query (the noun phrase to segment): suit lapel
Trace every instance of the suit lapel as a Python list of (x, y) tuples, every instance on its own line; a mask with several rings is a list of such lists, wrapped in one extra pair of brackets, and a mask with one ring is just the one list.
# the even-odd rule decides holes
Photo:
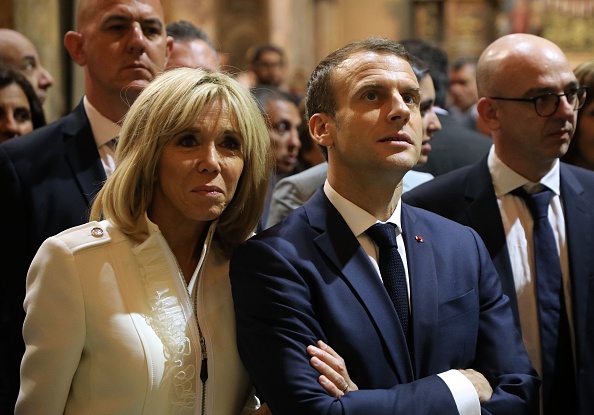
[(591, 263), (588, 259), (592, 255), (593, 237), (587, 230), (592, 229), (591, 220), (592, 212), (588, 211), (587, 205), (582, 197), (584, 189), (567, 166), (561, 163), (560, 177), (561, 183), (561, 194), (565, 220), (570, 270), (574, 303), (574, 319), (579, 327), (575, 327), (576, 333), (586, 333), (586, 322), (590, 275), (589, 264)]
[(379, 336), (383, 339), (393, 364), (394, 371), (401, 383), (407, 383), (413, 380), (412, 364), (408, 355), (408, 350), (404, 334), (398, 323), (398, 317), (387, 293), (381, 281), (378, 277), (366, 254), (344, 220), (320, 188), (305, 206), (311, 226), (321, 233), (314, 241), (317, 246), (342, 273), (346, 282), (352, 290), (354, 298), (361, 302), (373, 323), (378, 329)]
[(487, 158), (483, 158), (479, 163), (475, 164), (469, 172), (467, 185), (465, 191), (465, 197), (469, 204), (466, 211), (468, 221), (467, 225), (474, 229), (480, 236), (487, 248), (501, 280), (503, 291), (509, 296), (517, 328), (520, 329), (517, 299), (515, 292), (515, 286), (503, 224), (490, 173), (488, 169)]
[(71, 169), (74, 178), (77, 183), (83, 197), (90, 204), (106, 179), (105, 172), (98, 153), (89, 122), (81, 102), (69, 116), (64, 125), (64, 141), (65, 157), (67, 162)]
[[(408, 205), (402, 204), (402, 216), (403, 236), (406, 250), (409, 274), (410, 293), (412, 312), (413, 341), (415, 378), (418, 379), (432, 373), (431, 363), (435, 347), (435, 336), (437, 332), (438, 308), (437, 275), (431, 239), (426, 237), (430, 234), (426, 227), (418, 221), (415, 213)], [(417, 241), (416, 236), (423, 237), (422, 242)]]

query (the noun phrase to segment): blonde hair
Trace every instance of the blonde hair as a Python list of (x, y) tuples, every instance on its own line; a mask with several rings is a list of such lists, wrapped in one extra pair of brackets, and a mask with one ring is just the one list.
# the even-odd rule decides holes
[(156, 77), (140, 95), (131, 107), (124, 120), (115, 156), (117, 167), (98, 194), (91, 211), (91, 220), (109, 219), (124, 233), (136, 241), (142, 241), (148, 236), (145, 215), (152, 201), (157, 163), (164, 147), (179, 133), (194, 126), (208, 107), (215, 102), (225, 103), (243, 139), (242, 150), (244, 165), (235, 195), (220, 217), (215, 236), (227, 254), (248, 237), (255, 228), (262, 214), (272, 166), (272, 159), (269, 135), (263, 118), (256, 103), (247, 89), (227, 75), (198, 69), (178, 68), (164, 73)]

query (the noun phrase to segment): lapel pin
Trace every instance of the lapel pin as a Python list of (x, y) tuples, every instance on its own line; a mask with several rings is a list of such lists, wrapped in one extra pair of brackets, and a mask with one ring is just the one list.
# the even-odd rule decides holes
[(423, 243), (424, 241), (422, 236), (418, 235), (416, 237), (415, 235), (415, 240), (419, 243)]

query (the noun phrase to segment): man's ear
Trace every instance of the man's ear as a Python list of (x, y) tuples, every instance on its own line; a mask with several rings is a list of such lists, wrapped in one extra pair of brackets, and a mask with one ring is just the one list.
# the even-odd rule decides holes
[(86, 57), (83, 48), (83, 36), (81, 33), (73, 31), (68, 31), (65, 35), (64, 40), (64, 44), (67, 50), (73, 61), (77, 63), (80, 66), (86, 66)]
[(333, 144), (333, 140), (334, 136), (333, 131), (335, 128), (335, 123), (332, 117), (326, 114), (322, 113), (316, 113), (310, 117), (309, 124), (309, 129), (311, 137), (320, 145), (326, 147), (331, 147)]
[(481, 97), (477, 104), (477, 111), (479, 115), (480, 121), (479, 119), (480, 125), (488, 131), (497, 130), (500, 128), (500, 124), (498, 108), (496, 101), (490, 98), (486, 97)]
[(174, 38), (170, 36), (166, 36), (166, 50), (165, 59), (164, 63), (163, 68), (166, 68), (172, 51), (174, 42)]

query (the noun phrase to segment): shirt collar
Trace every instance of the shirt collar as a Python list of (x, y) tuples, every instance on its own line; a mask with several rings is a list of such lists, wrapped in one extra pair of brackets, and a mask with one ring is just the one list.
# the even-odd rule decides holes
[(86, 96), (84, 96), (83, 101), (84, 108), (90, 123), (92, 132), (98, 149), (100, 147), (120, 134), (121, 126), (102, 115), (88, 100)]
[[(342, 196), (333, 189), (326, 179), (324, 186), (324, 191), (327, 197), (343, 218), (355, 236), (358, 237), (366, 231), (370, 227), (380, 221), (372, 215)], [(402, 234), (401, 221), (401, 201), (399, 200), (392, 216), (385, 222), (394, 224), (398, 230), (398, 234)]]
[(494, 146), (492, 146), (488, 156), (488, 165), (492, 178), (496, 196), (500, 197), (509, 193), (519, 187), (525, 186), (529, 189), (537, 186), (539, 183), (551, 189), (555, 194), (560, 195), (560, 179), (559, 160), (556, 159), (550, 171), (537, 183), (532, 182), (514, 171), (501, 161), (494, 151)]

